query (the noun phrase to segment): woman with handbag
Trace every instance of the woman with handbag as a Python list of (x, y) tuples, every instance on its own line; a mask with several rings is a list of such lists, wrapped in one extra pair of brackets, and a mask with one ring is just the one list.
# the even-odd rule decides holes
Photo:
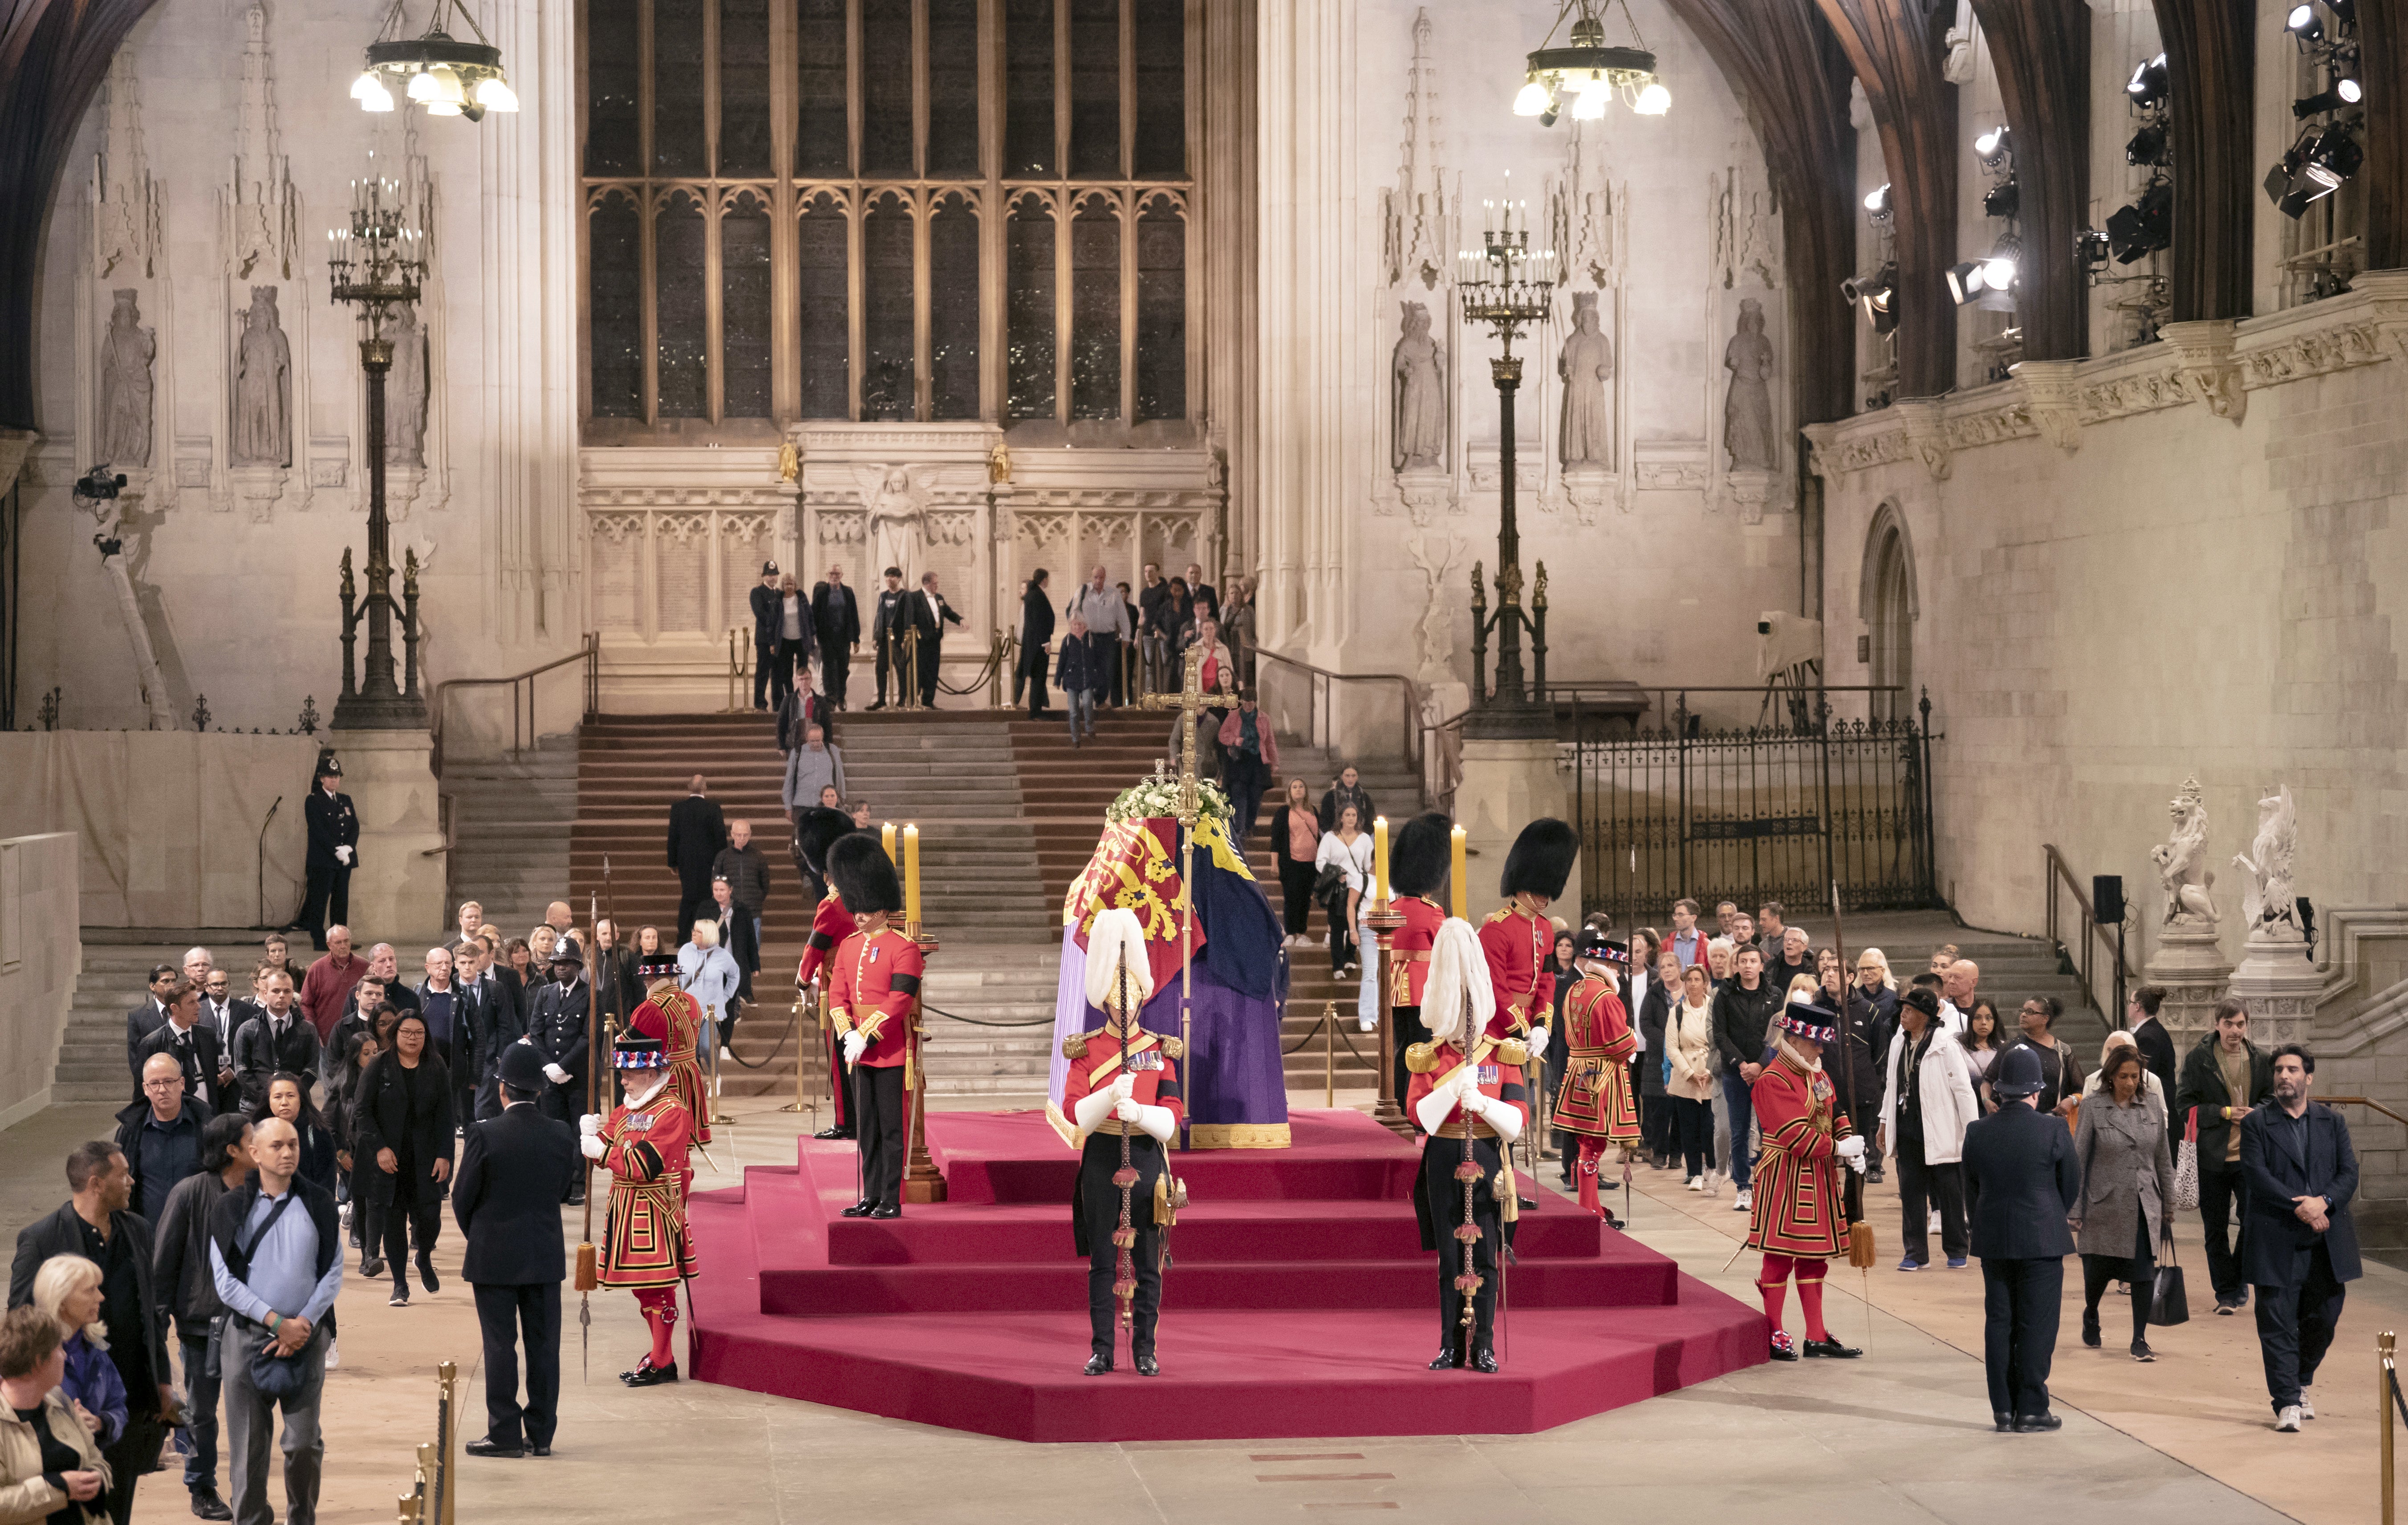
[[(2160, 1244), (2171, 1260), (2172, 1169), (2163, 1105), (2142, 1089), (2146, 1071), (2135, 1048), (2120, 1047), (2110, 1049), (2098, 1095), (2082, 1103), (2074, 1153), (2083, 1173), (2082, 1190), (2070, 1219), (2084, 1266), (2083, 1344), (2096, 1349), (2102, 1342), (2099, 1304), (2109, 1283), (2121, 1278), (2131, 1285), (2132, 1334), (2129, 1353), (2136, 1361), (2155, 1361), (2145, 1337), (2159, 1275), (2151, 1247)], [(2169, 1264), (2163, 1274), (2173, 1283), (2164, 1290), (2178, 1298), (2179, 1268)]]
[(429, 1294), (440, 1290), (430, 1254), (439, 1231), (443, 1190), (450, 1175), (454, 1127), (449, 1076), (441, 1061), (429, 1051), (424, 1020), (415, 1012), (403, 1012), (394, 1029), (391, 1051), (378, 1055), (362, 1076), (354, 1106), (357, 1119), (355, 1152), (372, 1164), (366, 1188), (381, 1211), (384, 1255), (394, 1279), (390, 1306), (408, 1306), (410, 1295), (408, 1283), (408, 1255), (414, 1239), (419, 1276)]
[(1342, 807), (1335, 827), (1322, 836), (1315, 856), (1315, 895), (1327, 911), (1331, 929), (1330, 948), (1333, 974), (1340, 980), (1349, 977), (1358, 966), (1355, 949), (1356, 906), (1369, 894), (1373, 843), (1362, 830), (1354, 805)]

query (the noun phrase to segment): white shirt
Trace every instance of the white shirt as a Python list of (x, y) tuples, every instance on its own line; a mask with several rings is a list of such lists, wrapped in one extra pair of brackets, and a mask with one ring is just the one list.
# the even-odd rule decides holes
[(1968, 1020), (1965, 1015), (1951, 1002), (1943, 996), (1941, 1000), (1938, 1015), (1938, 1019), (1943, 1030), (1953, 1035), (1960, 1035), (1967, 1030)]

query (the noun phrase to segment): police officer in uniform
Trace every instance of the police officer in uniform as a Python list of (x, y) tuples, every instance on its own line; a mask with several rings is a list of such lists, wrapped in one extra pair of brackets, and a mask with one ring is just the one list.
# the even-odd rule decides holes
[[(583, 1175), (576, 1131), (540, 1113), (535, 1099), (548, 1089), (541, 1060), (530, 1045), (512, 1044), (500, 1058), (498, 1081), (503, 1108), (496, 1116), (470, 1123), (452, 1192), (455, 1217), (466, 1239), (462, 1276), (473, 1287), (482, 1340), (488, 1426), (482, 1437), (466, 1443), (468, 1455), (482, 1457), (548, 1456), (556, 1425), (560, 1374), (561, 1290), (566, 1270), (559, 1204), (572, 1178)], [(519, 1402), (519, 1348), (523, 1337), (526, 1402)]]
[(907, 621), (906, 600), (910, 596), (903, 588), (901, 568), (891, 565), (883, 571), (883, 585), (878, 593), (872, 626), (878, 698), (867, 707), (874, 711), (886, 706), (886, 686), (891, 664), (896, 674), (897, 702), (908, 692), (914, 677), (902, 668), (902, 635)]
[(326, 926), (349, 923), (348, 889), (352, 870), (357, 866), (358, 818), (351, 797), (337, 789), (343, 769), (332, 751), (322, 751), (317, 767), (315, 785), (303, 807), (307, 829), (306, 895), (300, 919), (291, 930), (308, 930), (317, 951), (327, 950)]
[[(589, 990), (580, 951), (565, 937), (551, 957), (552, 980), (534, 994), (525, 1040), (537, 1049), (548, 1085), (538, 1101), (544, 1116), (573, 1124), (583, 1115), (591, 1019)], [(567, 1200), (572, 1205), (583, 1202), (584, 1172), (578, 1172)]]

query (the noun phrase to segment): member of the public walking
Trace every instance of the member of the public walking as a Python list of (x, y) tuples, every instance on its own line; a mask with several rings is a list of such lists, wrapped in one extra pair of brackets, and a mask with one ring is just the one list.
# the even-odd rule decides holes
[(2071, 1217), (2084, 1270), (2083, 1344), (2094, 1349), (2103, 1346), (2100, 1299), (2111, 1281), (2127, 1281), (2130, 1287), (2131, 1331), (2129, 1353), (2136, 1361), (2155, 1361), (2146, 1337), (2159, 1246), (2172, 1247), (2172, 1167), (2162, 1103), (2145, 1091), (2146, 1068), (2136, 1048), (2112, 1048), (2102, 1066), (2100, 1091), (2082, 1103), (2075, 1147), (2084, 1190)]
[(2347, 1125), (2337, 1112), (2310, 1099), (2315, 1057), (2301, 1046), (2286, 1044), (2273, 1053), (2271, 1104), (2255, 1108), (2242, 1125), (2241, 1161), (2249, 1186), (2242, 1250), (2243, 1274), (2258, 1291), (2257, 1328), (2276, 1431), (2295, 1432), (2315, 1414), (2312, 1387), (2339, 1326), (2346, 1284), (2363, 1274), (2351, 1209), (2358, 1183), (2358, 1167)]

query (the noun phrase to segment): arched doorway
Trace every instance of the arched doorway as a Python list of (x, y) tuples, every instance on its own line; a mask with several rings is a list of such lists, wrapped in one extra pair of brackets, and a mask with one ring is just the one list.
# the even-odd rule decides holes
[(1896, 691), (1871, 694), (1870, 715), (1875, 720), (1904, 720), (1913, 716), (1914, 689), (1914, 628), (1919, 610), (1912, 548), (1903, 519), (1893, 505), (1885, 504), (1876, 515), (1868, 535), (1864, 577), (1861, 584), (1860, 615), (1869, 628), (1869, 684)]

